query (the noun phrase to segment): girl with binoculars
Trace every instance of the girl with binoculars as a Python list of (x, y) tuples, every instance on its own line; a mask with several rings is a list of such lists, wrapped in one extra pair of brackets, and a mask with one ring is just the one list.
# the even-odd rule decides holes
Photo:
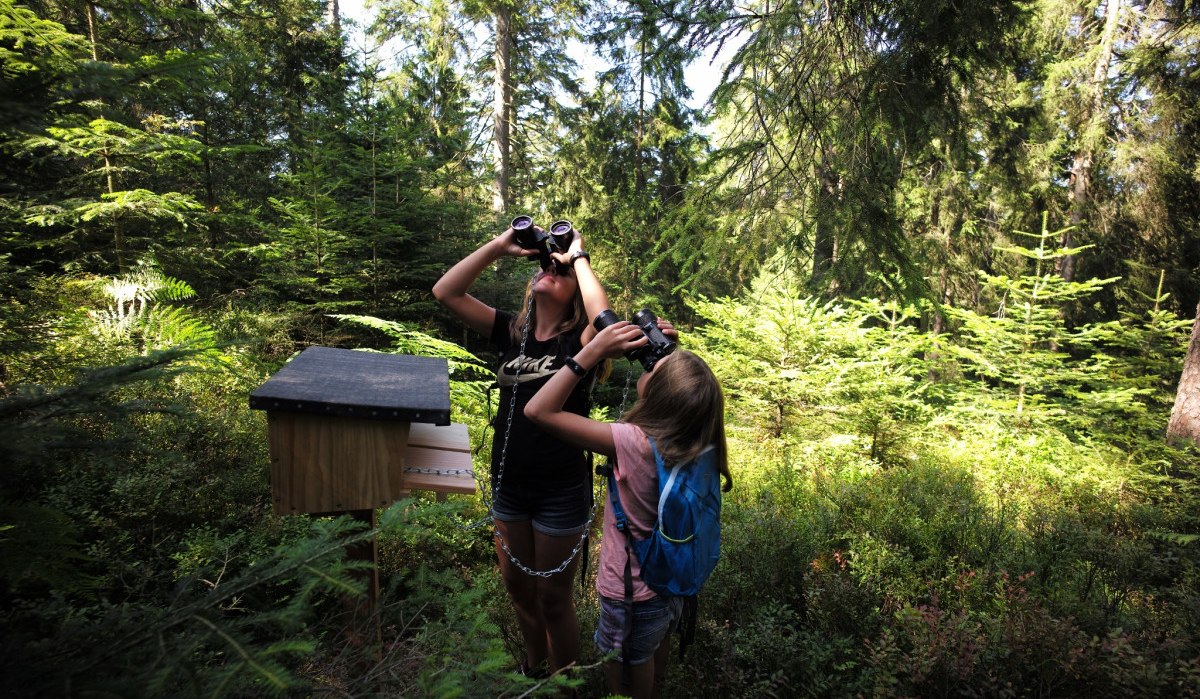
[[(591, 478), (584, 450), (547, 433), (524, 416), (524, 407), (538, 390), (597, 334), (589, 320), (610, 308), (607, 294), (593, 271), (580, 234), (564, 220), (554, 223), (549, 234), (525, 216), (518, 216), (513, 225), (454, 265), (433, 287), (433, 295), (472, 329), (488, 337), (501, 354), (497, 375), (501, 408), (493, 423), (492, 490), (496, 550), (503, 581), (514, 607), (525, 645), (524, 672), (537, 675), (559, 670), (579, 659), (579, 627), (570, 584), (579, 565), (576, 552), (590, 520), (592, 508)], [(515, 314), (496, 309), (467, 293), (482, 271), (503, 257), (538, 257), (542, 267), (527, 285), (522, 310)], [(585, 416), (589, 413), (590, 389), (597, 371), (593, 366), (565, 400), (564, 410)], [(563, 569), (545, 576), (530, 571), (553, 571), (557, 566)], [(668, 334), (675, 334), (669, 323), (661, 324)]]

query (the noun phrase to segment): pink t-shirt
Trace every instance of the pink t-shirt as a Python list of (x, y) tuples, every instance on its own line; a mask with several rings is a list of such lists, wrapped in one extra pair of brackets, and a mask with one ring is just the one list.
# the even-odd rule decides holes
[[(622, 508), (635, 539), (643, 539), (648, 536), (657, 517), (658, 496), (657, 471), (653, 453), (645, 433), (637, 426), (620, 422), (612, 424), (612, 433), (617, 459), (615, 475)], [(625, 534), (618, 530), (607, 491), (605, 495), (604, 525), (596, 587), (601, 595), (618, 600), (624, 600), (624, 568), (626, 559)], [(635, 602), (653, 598), (657, 595), (640, 579), (640, 568), (636, 556), (631, 551), (634, 596)]]

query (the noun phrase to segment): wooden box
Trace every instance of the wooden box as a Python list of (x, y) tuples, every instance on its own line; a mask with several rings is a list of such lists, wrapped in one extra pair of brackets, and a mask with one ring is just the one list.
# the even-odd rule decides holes
[(310, 346), (250, 395), (250, 408), (267, 410), (273, 503), (276, 514), (345, 512), (385, 507), (415, 489), (443, 492), (474, 492), (475, 486), (466, 426), (450, 424), (448, 363), (443, 359), (388, 354)]

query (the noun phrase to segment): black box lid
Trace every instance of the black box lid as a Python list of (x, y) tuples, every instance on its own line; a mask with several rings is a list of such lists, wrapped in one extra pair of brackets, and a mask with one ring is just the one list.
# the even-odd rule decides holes
[(276, 410), (446, 425), (450, 423), (449, 374), (447, 360), (440, 358), (388, 354), (315, 346), (306, 349), (249, 395), (251, 409)]

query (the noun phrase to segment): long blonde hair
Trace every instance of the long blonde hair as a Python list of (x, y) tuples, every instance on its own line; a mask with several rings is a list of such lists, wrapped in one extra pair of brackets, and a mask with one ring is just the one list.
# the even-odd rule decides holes
[(643, 395), (622, 417), (622, 421), (636, 425), (653, 438), (666, 464), (670, 465), (692, 461), (711, 444), (716, 451), (717, 463), (724, 480), (723, 491), (731, 490), (733, 479), (729, 469), (724, 424), (724, 398), (719, 382), (710, 368), (700, 357), (689, 351), (679, 350), (668, 358), (650, 376), (643, 388)]
[[(520, 344), (522, 333), (528, 320), (530, 330), (535, 327), (537, 318), (536, 313), (536, 303), (531, 304), (530, 300), (533, 293), (534, 277), (527, 283), (521, 312), (512, 318), (509, 324), (510, 337), (514, 345)], [(573, 330), (580, 325), (588, 322), (588, 316), (581, 291), (577, 287), (569, 311), (555, 327), (555, 332), (560, 335)], [(611, 375), (612, 367), (612, 360), (604, 359), (597, 367), (596, 380), (602, 383), (606, 382)]]
[[(509, 325), (509, 330), (513, 343), (519, 342), (527, 322), (530, 329), (536, 327), (537, 317), (536, 302), (531, 303), (534, 283), (538, 277), (534, 276), (528, 282), (523, 296), (521, 312), (512, 318)], [(577, 287), (572, 299), (572, 303), (568, 311), (555, 327), (555, 331), (559, 334), (571, 331), (588, 320), (582, 294), (577, 283)]]

